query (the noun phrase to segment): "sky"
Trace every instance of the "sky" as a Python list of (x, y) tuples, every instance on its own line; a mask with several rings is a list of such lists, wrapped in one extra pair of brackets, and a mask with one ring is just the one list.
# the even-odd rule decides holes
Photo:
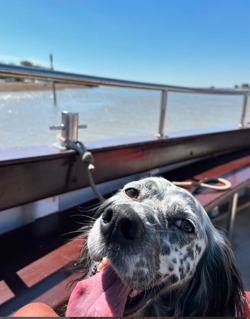
[(0, 0), (0, 61), (4, 63), (14, 63), (18, 64), (23, 60), (28, 60), (34, 63), (49, 67), (49, 54), (53, 54), (55, 70), (88, 75), (144, 82), (193, 87), (233, 87), (237, 84), (250, 83), (250, 0), (87, 0)]

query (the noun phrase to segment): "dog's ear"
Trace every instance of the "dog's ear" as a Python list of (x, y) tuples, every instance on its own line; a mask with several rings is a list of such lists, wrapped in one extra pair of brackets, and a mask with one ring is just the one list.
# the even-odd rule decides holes
[(179, 300), (180, 302), (177, 308), (178, 316), (242, 316), (246, 305), (244, 287), (240, 274), (234, 263), (234, 257), (228, 240), (213, 227), (209, 227), (208, 238), (208, 246), (202, 258), (197, 266), (193, 279), (187, 285), (186, 289), (182, 292)]

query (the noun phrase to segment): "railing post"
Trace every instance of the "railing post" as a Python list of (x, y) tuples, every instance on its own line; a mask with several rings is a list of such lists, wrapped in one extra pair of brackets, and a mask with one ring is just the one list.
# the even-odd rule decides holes
[[(55, 81), (52, 81), (53, 98), (54, 100), (54, 106), (57, 106), (56, 91), (55, 85)], [(51, 69), (53, 72), (54, 67), (53, 69), (53, 57), (51, 53), (50, 56)]]
[(159, 128), (157, 136), (158, 137), (160, 138), (164, 136), (165, 117), (166, 113), (167, 103), (167, 90), (162, 90), (161, 101), (160, 117), (159, 124)]
[(246, 93), (244, 96), (243, 102), (243, 106), (241, 120), (240, 127), (243, 127), (241, 128), (245, 127), (246, 121), (246, 114), (247, 108), (248, 96)]

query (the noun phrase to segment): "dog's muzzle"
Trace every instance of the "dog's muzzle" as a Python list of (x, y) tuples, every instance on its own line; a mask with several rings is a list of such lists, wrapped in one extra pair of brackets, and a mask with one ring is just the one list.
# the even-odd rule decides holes
[(142, 238), (145, 231), (143, 222), (136, 212), (132, 209), (130, 205), (122, 204), (123, 205), (118, 205), (111, 207), (106, 208), (102, 215), (101, 222), (101, 231), (107, 243), (112, 243), (122, 245), (127, 245), (132, 244), (136, 241)]

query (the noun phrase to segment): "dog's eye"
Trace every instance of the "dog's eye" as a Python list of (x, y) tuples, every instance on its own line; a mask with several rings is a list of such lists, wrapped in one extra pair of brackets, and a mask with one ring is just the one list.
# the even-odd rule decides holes
[(138, 198), (139, 194), (139, 191), (137, 189), (131, 188), (129, 188), (125, 190), (126, 195), (129, 197), (134, 199)]
[(176, 220), (175, 223), (175, 225), (184, 231), (187, 232), (191, 233), (194, 232), (194, 228), (193, 224), (189, 221), (188, 220), (184, 220), (180, 219), (181, 220)]

